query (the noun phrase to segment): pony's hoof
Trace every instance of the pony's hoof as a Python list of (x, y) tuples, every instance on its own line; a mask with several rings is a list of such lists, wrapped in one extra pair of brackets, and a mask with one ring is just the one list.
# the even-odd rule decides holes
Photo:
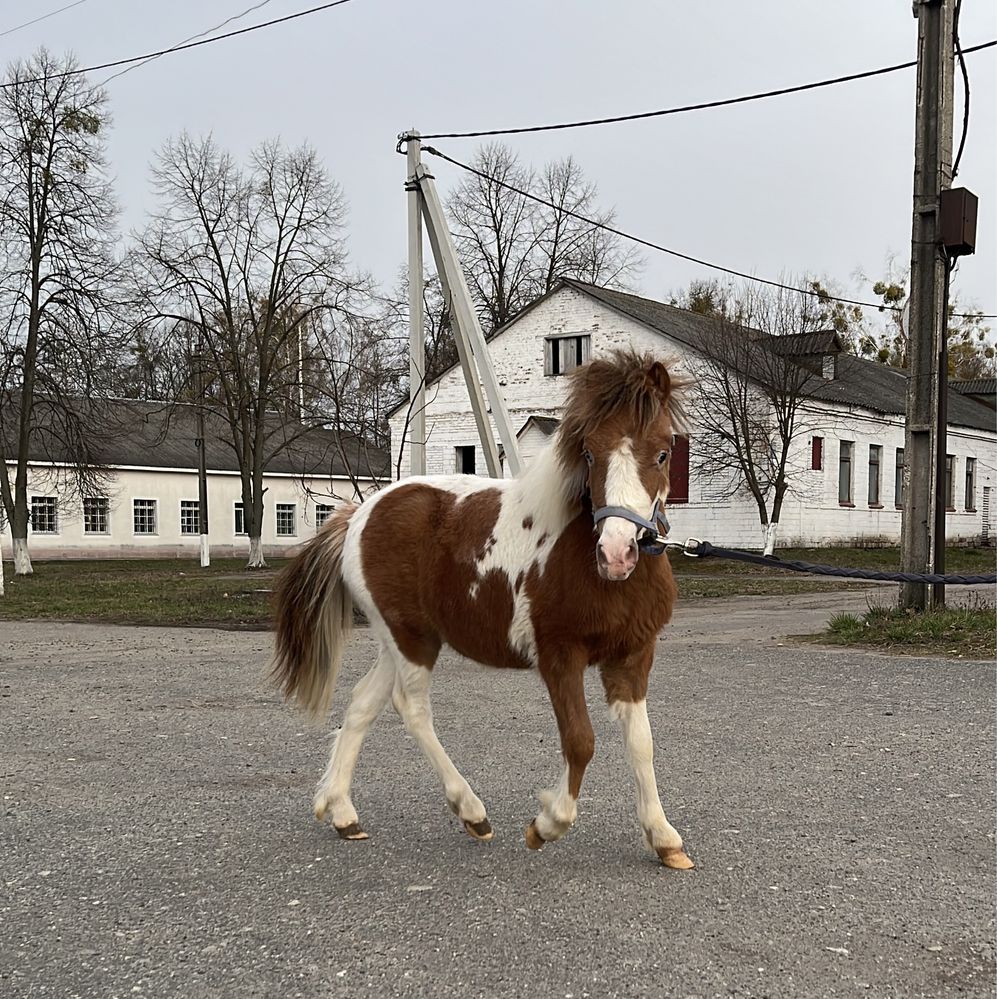
[(660, 848), (656, 851), (663, 865), (670, 868), (684, 870), (693, 869), (695, 865), (685, 852), (682, 847), (675, 847), (671, 848)]
[(542, 837), (536, 829), (535, 822), (531, 822), (531, 824), (526, 828), (525, 835), (526, 844), (530, 850), (540, 850), (546, 841)]
[(354, 822), (342, 827), (335, 827), (336, 831), (340, 838), (347, 840), (365, 840), (369, 838), (367, 833), (361, 827), (358, 822)]
[(483, 841), (489, 841), (494, 837), (494, 832), (487, 818), (479, 822), (472, 822), (468, 820), (464, 820), (463, 824), (469, 835), (478, 840)]

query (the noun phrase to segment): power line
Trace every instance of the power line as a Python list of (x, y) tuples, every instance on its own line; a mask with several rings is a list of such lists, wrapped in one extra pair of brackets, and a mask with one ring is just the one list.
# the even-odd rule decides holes
[(4, 37), (17, 31), (42, 21), (87, 2), (87, 0), (75, 0), (75, 2), (66, 5), (55, 10), (13, 27), (0, 32), (0, 37)]
[[(261, 1), (237, 14), (229, 17), (220, 23), (182, 40), (167, 51), (173, 51), (186, 43), (194, 41), (221, 29), (229, 24), (239, 20), (269, 4), (273, 0), (259, 0)], [(162, 56), (150, 56), (147, 60), (130, 65), (100, 82), (100, 86), (105, 86), (110, 82)]]
[(269, 21), (236, 30), (209, 38), (203, 39), (141, 55), (76, 69), (68, 70), (43, 78), (23, 79), (0, 84), (0, 89), (6, 89), (24, 84), (44, 82), (48, 79), (54, 79), (108, 69), (144, 61), (164, 55), (191, 49), (277, 25), (320, 12), (351, 2), (353, 0), (333, 0), (323, 4)]
[[(480, 178), (598, 229), (605, 231), (640, 245), (710, 269), (716, 270), (748, 281), (831, 301), (884, 311), (902, 312), (901, 307), (850, 299), (811, 289), (800, 288), (757, 276), (692, 256), (634, 235), (567, 209), (530, 192), (514, 186), (447, 155), (432, 146), (423, 145), (421, 150)], [(957, 318), (997, 319), (997, 315), (988, 315), (976, 313), (952, 314)]]
[(963, 118), (961, 138), (952, 168), (952, 180), (957, 176), (968, 133), (970, 109), (970, 80), (964, 56), (966, 50), (962, 49), (959, 36), (959, 20), (962, 0), (956, 0), (953, 17), (953, 33), (954, 45), (963, 79), (964, 91)]
[[(461, 138), (472, 138), (553, 131), (633, 121), (740, 104), (827, 87), (834, 85), (891, 73), (917, 66), (916, 60), (814, 82), (730, 98), (632, 114), (552, 124), (474, 131), (442, 133), (425, 133), (420, 136), (424, 139)], [(997, 39), (960, 50), (962, 55), (997, 46)]]

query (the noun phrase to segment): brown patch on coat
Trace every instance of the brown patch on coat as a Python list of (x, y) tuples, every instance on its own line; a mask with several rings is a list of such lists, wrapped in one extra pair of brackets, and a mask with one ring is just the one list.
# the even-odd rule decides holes
[(533, 526), (534, 521), (532, 516), (526, 516), (522, 522), (522, 528), (527, 531), (531, 530)]
[[(530, 665), (520, 653), (509, 646), (508, 635), (514, 611), (512, 586), (504, 572), (493, 569), (479, 576), (478, 564), (497, 541), (493, 532), (502, 503), (498, 489), (483, 489), (460, 498), (443, 489), (420, 483), (400, 486), (377, 499), (361, 536), (361, 559), (364, 576), (372, 597), (402, 654), (411, 661), (431, 669), (444, 642), (473, 660), (496, 666), (525, 668)], [(397, 525), (404, 524), (411, 544), (397, 545)]]

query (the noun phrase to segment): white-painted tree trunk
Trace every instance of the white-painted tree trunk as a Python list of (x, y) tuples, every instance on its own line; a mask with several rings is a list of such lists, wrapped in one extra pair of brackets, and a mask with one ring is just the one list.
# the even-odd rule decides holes
[(262, 542), (260, 537), (250, 538), (250, 549), (249, 558), (247, 564), (247, 568), (265, 568), (266, 564), (263, 552)]
[(763, 533), (763, 555), (770, 556), (774, 554), (775, 544), (779, 526), (777, 522), (772, 522), (765, 526)]
[(14, 571), (16, 575), (27, 575), (33, 572), (30, 555), (28, 549), (27, 538), (13, 538), (13, 553)]
[(204, 534), (200, 534), (200, 567), (210, 567), (210, 548), (208, 540), (208, 535)]

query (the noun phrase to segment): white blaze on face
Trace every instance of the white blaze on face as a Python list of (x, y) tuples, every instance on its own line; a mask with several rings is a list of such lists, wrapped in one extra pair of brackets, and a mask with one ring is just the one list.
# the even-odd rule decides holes
[[(624, 437), (615, 451), (610, 455), (605, 483), (605, 505), (623, 507), (644, 517), (648, 516), (654, 502), (642, 482), (630, 439)], [(636, 539), (640, 528), (630, 521), (619, 517), (608, 517), (603, 521), (598, 546), (606, 563), (607, 577), (613, 579), (626, 578), (635, 566), (637, 559)]]

